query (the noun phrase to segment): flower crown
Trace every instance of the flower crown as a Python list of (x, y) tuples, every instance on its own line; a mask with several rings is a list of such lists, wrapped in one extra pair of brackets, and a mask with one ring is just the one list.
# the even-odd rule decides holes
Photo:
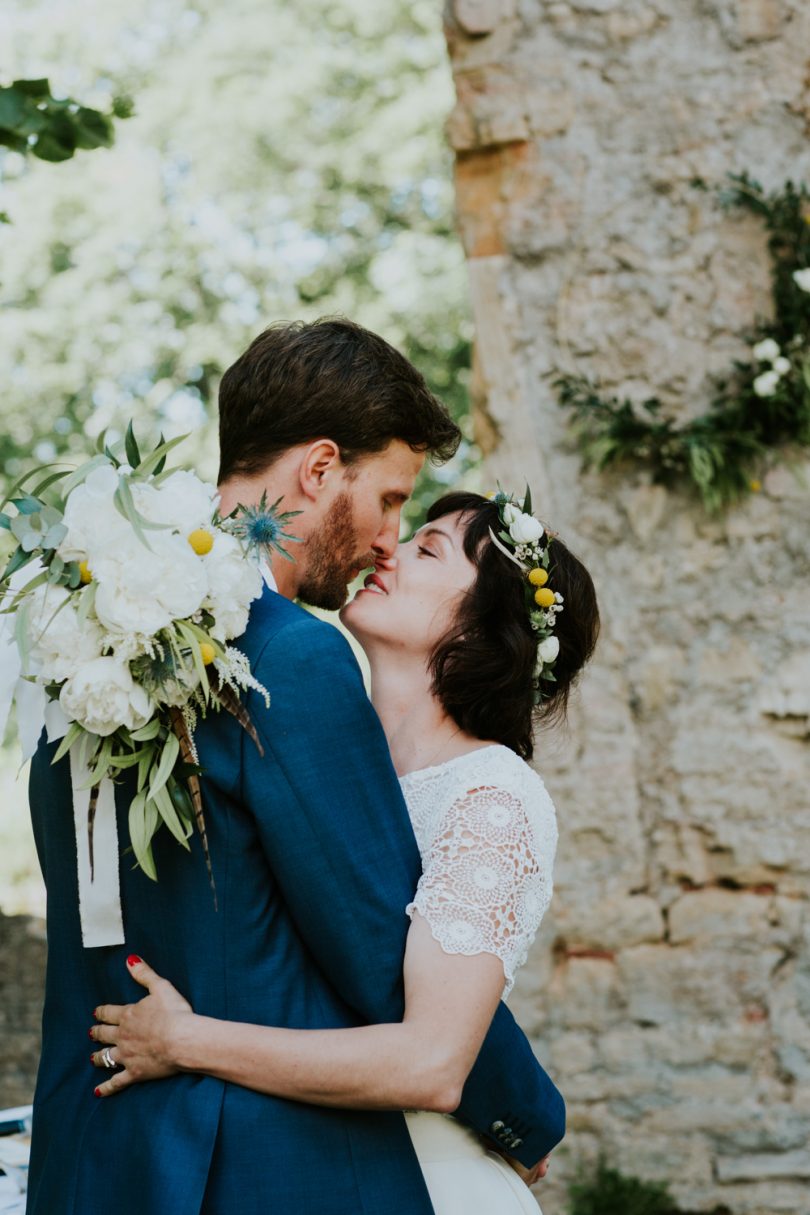
[(499, 489), (489, 496), (497, 507), (501, 528), (497, 535), (490, 527), (490, 535), (497, 548), (526, 573), (525, 592), (531, 627), (537, 636), (537, 658), (534, 674), (534, 704), (540, 704), (544, 698), (540, 687), (543, 681), (556, 681), (554, 670), (560, 647), (559, 640), (554, 634), (557, 614), (563, 610), (563, 596), (548, 585), (549, 548), (553, 538), (542, 523), (532, 514), (531, 493), (527, 484), (523, 502), (519, 505), (514, 497)]

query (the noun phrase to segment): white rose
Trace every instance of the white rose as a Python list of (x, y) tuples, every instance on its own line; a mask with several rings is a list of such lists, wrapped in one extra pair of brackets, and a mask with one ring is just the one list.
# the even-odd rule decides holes
[(780, 377), (790, 373), (792, 366), (790, 360), (784, 357), (780, 357), (774, 360), (773, 369)]
[(57, 551), (64, 561), (80, 560), (91, 557), (96, 551), (108, 545), (116, 546), (124, 541), (131, 527), (116, 508), (113, 497), (118, 484), (118, 476), (111, 465), (103, 465), (92, 472), (83, 483), (76, 487), (68, 496), (63, 520), (68, 532)]
[(552, 635), (541, 642), (538, 647), (538, 657), (545, 663), (551, 663), (555, 661), (559, 653), (560, 646), (558, 638)]
[(507, 502), (503, 508), (503, 520), (507, 527), (510, 527), (513, 522), (519, 517), (521, 513), (518, 507), (511, 502)]
[(205, 566), (183, 536), (166, 532), (148, 532), (148, 549), (131, 530), (124, 550), (109, 551), (95, 559), (91, 570), (98, 583), (95, 604), (96, 614), (105, 628), (114, 633), (152, 635), (174, 620), (191, 616), (201, 605), (208, 591), (208, 581)]
[(756, 360), (762, 362), (769, 362), (773, 363), (780, 355), (780, 348), (774, 339), (766, 338), (753, 346), (752, 352)]
[(544, 534), (543, 525), (531, 515), (519, 513), (509, 527), (510, 535), (516, 544), (530, 544), (539, 540)]
[(170, 475), (159, 487), (134, 482), (132, 486), (136, 506), (148, 521), (168, 525), (186, 537), (194, 530), (210, 524), (219, 500), (219, 495), (215, 486), (204, 482), (190, 471), (178, 470)]
[(806, 292), (810, 292), (810, 267), (792, 272), (794, 281), (799, 288)]
[(61, 682), (75, 674), (82, 665), (101, 656), (103, 634), (96, 621), (89, 617), (82, 625), (78, 619), (75, 603), (79, 596), (72, 595), (62, 587), (42, 586), (34, 592), (29, 620), (29, 633), (32, 639), (31, 656), (38, 669), (38, 675), (48, 681)]
[(765, 398), (773, 396), (778, 386), (780, 375), (774, 370), (769, 370), (756, 377), (753, 383), (753, 387), (755, 394), (761, 398)]
[(216, 640), (225, 641), (241, 635), (247, 624), (250, 605), (262, 592), (263, 582), (260, 570), (254, 562), (246, 557), (238, 540), (229, 534), (215, 530), (213, 548), (202, 560), (205, 566), (208, 579), (208, 593), (204, 604), (213, 614), (216, 622), (211, 631)]
[(78, 721), (86, 730), (101, 736), (108, 736), (121, 726), (136, 730), (149, 720), (153, 708), (144, 690), (135, 683), (127, 666), (111, 657), (101, 657), (83, 665), (64, 685), (60, 694), (60, 703), (68, 719)]

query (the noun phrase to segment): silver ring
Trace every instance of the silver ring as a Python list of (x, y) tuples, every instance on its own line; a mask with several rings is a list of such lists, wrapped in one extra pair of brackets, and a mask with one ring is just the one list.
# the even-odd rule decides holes
[(116, 1062), (112, 1059), (111, 1052), (109, 1047), (105, 1047), (101, 1053), (102, 1062), (105, 1068), (113, 1070), (117, 1068)]

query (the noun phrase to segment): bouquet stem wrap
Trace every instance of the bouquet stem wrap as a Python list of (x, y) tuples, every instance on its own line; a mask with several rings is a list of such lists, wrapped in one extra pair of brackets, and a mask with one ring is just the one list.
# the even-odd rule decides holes
[(85, 948), (121, 945), (125, 941), (120, 891), (119, 849), (113, 781), (103, 777), (98, 787), (93, 824), (93, 863), (91, 867), (89, 815), (91, 796), (91, 772), (78, 753), (78, 747), (73, 746), (69, 753), (77, 853), (78, 892), (82, 940)]

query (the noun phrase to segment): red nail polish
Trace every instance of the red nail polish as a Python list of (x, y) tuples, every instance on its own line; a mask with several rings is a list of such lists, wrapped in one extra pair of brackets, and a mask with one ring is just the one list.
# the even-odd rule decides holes
[(137, 965), (142, 963), (142, 959), (138, 956), (133, 954), (127, 958), (127, 965), (132, 966)]
[(95, 1054), (91, 1053), (90, 1057), (90, 1061), (91, 1063), (95, 1063)]
[(94, 1096), (99, 1097), (101, 1096), (101, 1091), (99, 1087), (96, 1087), (94, 1091)]
[(88, 1031), (88, 1035), (90, 1039), (93, 1039), (93, 1030), (91, 1029), (89, 1030)]

